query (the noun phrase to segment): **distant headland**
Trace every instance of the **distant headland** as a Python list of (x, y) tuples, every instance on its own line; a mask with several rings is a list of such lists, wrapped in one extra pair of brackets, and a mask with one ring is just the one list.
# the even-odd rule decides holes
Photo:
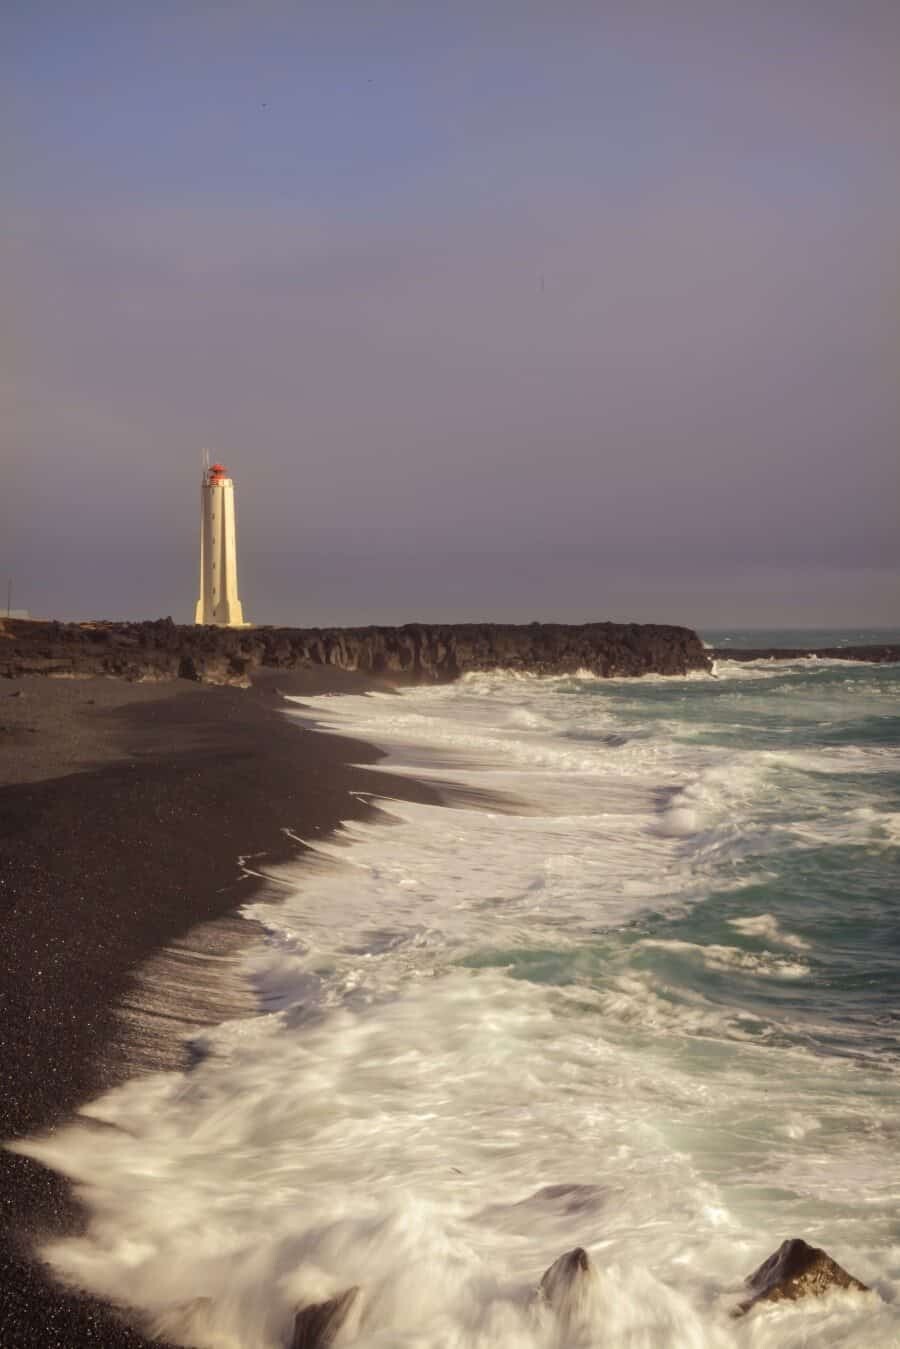
[(900, 663), (900, 645), (882, 644), (863, 644), (834, 647), (806, 648), (782, 648), (778, 647), (756, 648), (737, 648), (733, 647), (711, 648), (708, 653), (714, 660), (730, 660), (742, 662), (765, 660), (794, 661), (801, 659), (815, 658), (820, 659), (865, 662), (879, 664)]
[(181, 626), (168, 619), (140, 622), (90, 622), (76, 623), (0, 620), (0, 676), (41, 675), (60, 677), (112, 676), (135, 681), (186, 678), (212, 684), (241, 684), (260, 671), (300, 670), (318, 666), (388, 677), (400, 683), (447, 682), (469, 672), (493, 670), (549, 675), (586, 671), (599, 676), (681, 675), (711, 669), (710, 657), (697, 633), (683, 626), (614, 623), (502, 625), (489, 623), (444, 625), (412, 623), (400, 627), (318, 628)]
[(603, 678), (712, 672), (715, 660), (793, 660), (812, 657), (880, 663), (900, 662), (900, 645), (782, 649), (706, 648), (695, 631), (683, 626), (601, 622), (576, 625), (534, 623), (529, 625), (412, 623), (397, 627), (373, 626), (356, 628), (224, 627), (178, 625), (169, 618), (138, 622), (71, 622), (0, 619), (0, 676), (45, 675), (60, 678), (107, 676), (136, 681), (184, 678), (209, 684), (247, 684), (255, 674), (323, 667), (385, 677), (399, 683), (448, 682), (470, 672), (501, 670), (542, 675), (570, 674), (583, 670)]

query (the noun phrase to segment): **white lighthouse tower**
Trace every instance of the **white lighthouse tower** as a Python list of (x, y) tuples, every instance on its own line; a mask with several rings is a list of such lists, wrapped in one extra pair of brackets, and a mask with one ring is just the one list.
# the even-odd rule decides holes
[(234, 485), (224, 466), (218, 463), (208, 466), (208, 455), (201, 484), (201, 530), (199, 598), (196, 607), (195, 622), (199, 624), (231, 627), (250, 626), (244, 623), (242, 607), (238, 594), (237, 575)]

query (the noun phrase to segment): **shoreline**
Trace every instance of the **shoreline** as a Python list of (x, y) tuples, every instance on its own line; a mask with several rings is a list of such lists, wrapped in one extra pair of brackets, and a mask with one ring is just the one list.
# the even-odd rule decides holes
[(585, 668), (598, 675), (680, 674), (710, 668), (709, 658), (698, 635), (688, 628), (671, 625), (598, 622), (581, 624), (409, 623), (399, 627), (330, 628), (220, 627), (177, 625), (170, 618), (135, 622), (90, 621), (78, 623), (0, 618), (0, 676), (13, 678), (32, 673), (66, 677), (105, 674), (136, 680), (182, 677), (206, 683), (247, 685), (260, 671), (294, 672), (325, 668), (406, 683), (447, 683), (466, 673), (500, 669), (541, 674), (571, 674)]
[[(250, 689), (205, 687), (186, 681), (134, 685), (106, 678), (55, 680), (36, 675), (0, 689), (0, 921), (4, 954), (0, 961), (0, 1142), (54, 1129), (87, 1101), (137, 1073), (185, 1068), (191, 1031), (254, 1010), (250, 993), (227, 975), (258, 929), (236, 909), (265, 889), (266, 881), (241, 869), (240, 857), (264, 856), (269, 866), (301, 856), (305, 847), (284, 833), (326, 835), (346, 819), (366, 817), (370, 808), (357, 792), (436, 801), (440, 789), (366, 769), (384, 756), (373, 746), (308, 727), (284, 715), (283, 693), (298, 696), (386, 687), (375, 679), (322, 668), (262, 677)], [(0, 1343), (7, 1349), (143, 1348), (151, 1343), (127, 1322), (127, 1313), (56, 1284), (31, 1252), (44, 1236), (77, 1229), (84, 1213), (67, 1180), (5, 1147), (0, 1148)]]
[[(306, 697), (393, 688), (371, 676), (318, 669), (261, 673), (250, 688), (206, 688), (195, 682), (31, 677), (0, 688), (0, 913), (6, 957), (0, 964), (1, 1143), (54, 1129), (93, 1097), (145, 1072), (189, 1068), (191, 1034), (226, 1018), (262, 1013), (243, 980), (232, 976), (240, 956), (262, 929), (236, 912), (243, 903), (267, 893), (267, 867), (302, 857), (307, 845), (285, 834), (324, 838), (342, 821), (369, 817), (367, 794), (443, 803), (449, 783), (393, 776), (376, 746), (289, 715)], [(131, 1322), (138, 1314), (57, 1285), (28, 1251), (33, 1242), (84, 1224), (79, 1197), (65, 1177), (0, 1147), (3, 1234), (0, 1238), (0, 1344), (11, 1349), (152, 1349), (172, 1349), (167, 1340), (148, 1339)]]

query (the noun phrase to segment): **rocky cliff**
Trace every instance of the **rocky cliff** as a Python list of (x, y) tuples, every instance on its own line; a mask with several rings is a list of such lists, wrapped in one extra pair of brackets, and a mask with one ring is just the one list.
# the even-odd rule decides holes
[(0, 619), (0, 675), (46, 674), (58, 677), (105, 675), (135, 680), (183, 677), (214, 683), (245, 682), (255, 671), (300, 669), (320, 665), (387, 676), (410, 682), (448, 682), (466, 672), (499, 669), (548, 675), (587, 670), (601, 676), (636, 676), (648, 673), (675, 675), (711, 668), (709, 656), (695, 632), (676, 626), (599, 623), (580, 625), (409, 624), (399, 628), (305, 629), (262, 627), (238, 630), (176, 625), (169, 619), (135, 623), (98, 622), (73, 624)]

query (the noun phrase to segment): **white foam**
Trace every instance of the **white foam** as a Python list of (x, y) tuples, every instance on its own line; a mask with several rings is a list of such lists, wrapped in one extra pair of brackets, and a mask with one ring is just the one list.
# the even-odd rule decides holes
[(645, 939), (640, 944), (646, 949), (656, 949), (689, 955), (701, 961), (708, 969), (720, 971), (734, 970), (782, 979), (793, 979), (807, 977), (810, 973), (810, 967), (806, 964), (767, 952), (755, 953), (732, 947), (715, 944), (700, 945), (679, 940), (661, 940)]
[(767, 913), (762, 914), (728, 919), (730, 925), (746, 936), (760, 937), (798, 950), (808, 950), (811, 944), (797, 935), (784, 932), (774, 915)]
[[(652, 1032), (652, 990), (644, 984), (637, 1055), (627, 1027), (599, 1036), (597, 1014), (611, 1015), (614, 999), (524, 984), (495, 971), (454, 971), (439, 979), (415, 979), (376, 1009), (344, 1006), (297, 1024), (287, 1013), (225, 1028), (209, 1039), (214, 1053), (187, 1079), (174, 1075), (136, 1081), (110, 1094), (86, 1112), (89, 1121), (20, 1148), (78, 1180), (93, 1217), (86, 1236), (51, 1243), (44, 1251), (60, 1274), (109, 1297), (126, 1298), (169, 1327), (185, 1316), (199, 1345), (285, 1345), (295, 1304), (332, 1295), (353, 1282), (364, 1286), (365, 1301), (355, 1345), (547, 1346), (554, 1325), (534, 1312), (534, 1290), (543, 1268), (575, 1242), (590, 1247), (601, 1274), (584, 1319), (585, 1344), (785, 1345), (779, 1322), (758, 1321), (749, 1337), (726, 1320), (727, 1294), (777, 1239), (754, 1231), (753, 1171), (765, 1159), (767, 1185), (777, 1173), (777, 1148), (759, 1134), (769, 1092), (753, 1047), (733, 1044), (725, 1097), (719, 1097), (670, 1058)], [(824, 1118), (845, 1107), (827, 1096), (840, 1090), (834, 1065), (820, 1079), (820, 1065), (788, 1054), (781, 1071), (803, 1100), (816, 1081)], [(720, 1184), (722, 1125), (744, 1133), (750, 1213), (741, 1214), (741, 1189)], [(801, 1327), (819, 1343), (840, 1344), (862, 1313), (809, 1309)], [(876, 1309), (865, 1318), (871, 1345), (890, 1344), (899, 1324)], [(691, 1134), (718, 1140), (719, 1151), (691, 1161), (684, 1143)], [(817, 1171), (811, 1154), (809, 1176), (833, 1191), (838, 1177)], [(867, 1149), (855, 1145), (852, 1162), (858, 1175)], [(185, 1314), (182, 1304), (200, 1296), (209, 1303)], [(783, 1145), (796, 1169), (798, 1140)]]
[(900, 749), (889, 746), (869, 746), (845, 745), (811, 750), (780, 751), (772, 754), (772, 760), (806, 772), (823, 774), (890, 773), (900, 771)]
[(723, 658), (713, 662), (713, 675), (721, 679), (756, 681), (775, 678), (787, 678), (843, 670), (859, 673), (860, 662), (853, 660), (811, 655), (807, 657), (786, 658), (782, 657), (763, 657), (751, 661)]
[[(728, 999), (728, 983), (777, 984), (778, 998), (809, 973), (802, 942), (767, 913), (732, 919), (733, 929), (761, 949), (646, 936), (627, 942), (620, 931), (648, 908), (676, 910), (747, 878), (736, 863), (774, 837), (768, 780), (777, 759), (673, 739), (669, 722), (642, 725), (625, 694), (585, 698), (578, 682), (483, 677), (407, 694), (311, 700), (305, 715), (388, 748), (392, 772), (433, 755), (431, 772), (510, 794), (527, 803), (520, 815), (452, 800), (447, 807), (381, 800), (382, 818), (352, 823), (270, 877), (271, 892), (249, 908), (270, 934), (245, 966), (271, 1015), (222, 1025), (200, 1041), (207, 1054), (191, 1073), (134, 1080), (92, 1104), (76, 1124), (18, 1148), (73, 1177), (91, 1213), (88, 1231), (45, 1248), (55, 1270), (77, 1285), (134, 1305), (178, 1343), (275, 1349), (286, 1344), (294, 1307), (360, 1283), (364, 1299), (339, 1344), (426, 1349), (779, 1349), (808, 1343), (878, 1349), (898, 1341), (900, 1301), (888, 1206), (898, 1174), (895, 1080), (881, 1063), (818, 1055), (786, 1034), (774, 1001), (763, 1014)], [(774, 1249), (794, 1222), (867, 1281), (879, 1282), (894, 1303), (844, 1299), (730, 1319), (742, 1277)], [(576, 1243), (590, 1249), (598, 1274), (563, 1327), (534, 1296), (543, 1269)], [(701, 978), (676, 977), (677, 965), (705, 970)], [(862, 1191), (866, 1210), (849, 1226)]]

